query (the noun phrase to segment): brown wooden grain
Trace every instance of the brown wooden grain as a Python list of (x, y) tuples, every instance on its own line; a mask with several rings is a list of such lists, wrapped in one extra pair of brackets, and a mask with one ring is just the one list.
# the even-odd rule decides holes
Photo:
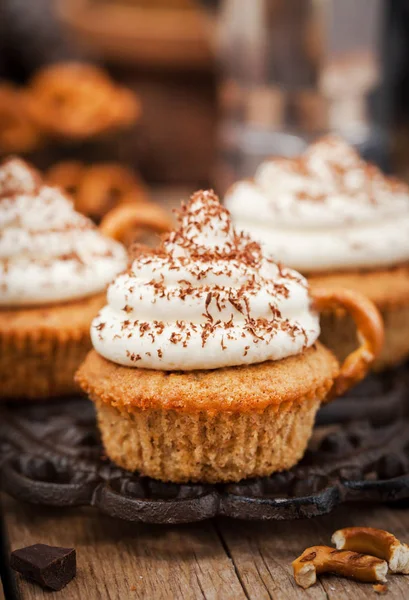
[[(247, 522), (238, 524), (232, 521), (223, 521), (218, 524), (221, 537), (225, 540), (227, 551), (231, 556), (249, 598), (256, 599), (292, 600), (297, 598), (338, 600), (361, 600), (381, 597), (373, 589), (371, 584), (357, 583), (348, 579), (328, 575), (320, 577), (318, 584), (305, 591), (296, 586), (292, 574), (291, 562), (307, 547), (320, 544), (331, 545), (330, 540), (332, 533), (337, 529), (348, 526), (366, 525), (390, 530), (399, 538), (405, 541), (409, 541), (409, 510), (393, 510), (382, 507), (365, 507), (355, 506), (341, 508), (327, 516), (307, 521), (256, 523)], [(388, 575), (388, 598), (409, 599), (409, 577), (400, 575)]]
[(17, 576), (17, 586), (22, 600), (53, 598), (98, 600), (155, 599), (229, 599), (246, 600), (232, 563), (225, 552), (212, 523), (180, 527), (167, 527), (134, 525), (105, 517), (91, 509), (59, 510), (25, 505), (6, 498), (4, 502), (9, 541), (11, 550), (35, 543), (44, 543), (76, 548), (78, 572), (76, 578), (60, 593), (49, 593)]
[[(332, 532), (341, 527), (356, 525), (367, 525), (384, 528), (393, 532), (402, 540), (409, 541), (409, 510), (393, 510), (383, 507), (344, 507), (325, 517), (306, 521), (255, 523), (221, 519), (196, 525), (173, 527), (134, 525), (104, 517), (91, 509), (56, 510), (29, 506), (4, 497), (5, 517), (11, 549), (38, 542), (76, 547), (78, 554), (78, 577), (58, 594), (49, 593), (17, 576), (17, 588), (22, 600), (36, 600), (44, 598), (123, 600), (130, 598), (149, 600), (188, 600), (192, 599), (227, 600), (297, 600), (302, 597), (308, 600), (358, 600), (379, 598), (370, 584), (362, 584), (334, 576), (321, 576), (318, 584), (305, 591), (295, 585), (290, 562), (307, 547), (316, 544), (329, 544)], [(389, 575), (387, 598), (409, 599), (409, 577)]]

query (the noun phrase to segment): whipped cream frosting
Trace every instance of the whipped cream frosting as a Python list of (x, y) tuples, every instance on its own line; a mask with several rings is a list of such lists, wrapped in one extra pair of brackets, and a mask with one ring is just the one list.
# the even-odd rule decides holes
[(407, 186), (383, 175), (380, 170), (362, 160), (357, 152), (340, 138), (329, 136), (310, 146), (303, 155), (294, 159), (272, 159), (260, 164), (253, 180), (238, 182), (228, 192), (224, 201), (237, 227), (246, 231), (263, 244), (266, 250), (273, 258), (305, 273), (320, 271), (378, 267), (397, 264), (409, 260), (409, 190)]
[(0, 306), (26, 306), (68, 301), (103, 292), (110, 281), (127, 266), (127, 254), (121, 244), (103, 236), (90, 220), (75, 211), (71, 201), (58, 189), (44, 185), (39, 174), (19, 159), (11, 159), (0, 166)]
[(91, 335), (94, 347), (99, 354), (115, 363), (131, 367), (165, 370), (211, 369), (281, 359), (301, 352), (315, 342), (319, 334), (319, 318), (311, 309), (306, 280), (296, 272), (282, 267), (263, 255), (260, 245), (244, 234), (238, 234), (232, 226), (230, 215), (212, 192), (197, 192), (180, 211), (178, 228), (163, 239), (162, 244), (154, 251), (137, 248), (135, 258), (127, 273), (119, 275), (108, 289), (108, 305), (101, 310), (91, 327)]

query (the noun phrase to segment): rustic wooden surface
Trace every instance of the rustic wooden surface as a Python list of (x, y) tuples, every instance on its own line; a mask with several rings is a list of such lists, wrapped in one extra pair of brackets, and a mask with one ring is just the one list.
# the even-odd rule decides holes
[[(292, 576), (291, 561), (309, 545), (329, 543), (332, 532), (337, 528), (350, 525), (369, 525), (388, 529), (404, 540), (409, 541), (409, 510), (372, 506), (344, 507), (325, 517), (307, 521), (256, 523), (219, 519), (189, 526), (159, 526), (135, 525), (102, 516), (92, 509), (76, 509), (62, 510), (30, 506), (3, 496), (3, 509), (10, 550), (38, 542), (77, 548), (78, 575), (63, 591), (56, 593), (45, 592), (39, 587), (15, 575), (16, 597), (22, 600), (38, 600), (43, 598), (125, 600), (129, 598), (148, 600), (217, 600), (290, 600), (302, 598), (313, 600), (361, 600), (380, 597), (373, 590), (371, 584), (361, 584), (333, 576), (321, 577), (318, 583), (307, 591), (297, 587)], [(409, 599), (409, 576), (390, 575), (387, 598)]]

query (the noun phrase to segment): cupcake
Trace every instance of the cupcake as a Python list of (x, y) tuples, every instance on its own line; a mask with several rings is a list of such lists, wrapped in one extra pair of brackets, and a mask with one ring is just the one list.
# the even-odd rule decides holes
[[(363, 161), (355, 150), (339, 138), (330, 136), (322, 139), (313, 145), (301, 156), (294, 159), (270, 159), (260, 165), (253, 180), (238, 182), (227, 192), (225, 202), (237, 227), (246, 231), (263, 244), (264, 249), (274, 258), (302, 272), (308, 279), (311, 287), (345, 287), (363, 293), (378, 306), (385, 324), (385, 342), (383, 350), (373, 366), (378, 370), (397, 364), (409, 357), (409, 190), (406, 185), (384, 175), (374, 166)], [(353, 320), (342, 309), (325, 313), (321, 321), (322, 341), (332, 349), (340, 359), (344, 358), (357, 343)]]
[[(343, 391), (364, 376), (382, 341), (382, 323), (373, 304), (360, 295), (345, 291), (329, 292), (316, 289), (312, 307), (307, 282), (298, 272), (281, 266), (263, 255), (260, 245), (234, 230), (229, 214), (212, 192), (197, 192), (180, 212), (178, 226), (154, 251), (136, 247), (132, 266), (109, 286), (106, 305), (92, 322), (91, 335), (94, 348), (79, 369), (75, 379), (94, 402), (106, 453), (118, 466), (166, 481), (199, 481), (208, 482), (237, 481), (246, 477), (261, 476), (292, 467), (302, 456), (309, 440), (318, 406), (329, 396)], [(331, 305), (341, 305), (354, 314), (363, 343), (341, 367), (333, 354), (318, 341), (320, 330), (318, 312)]]
[[(105, 301), (105, 291), (109, 282), (127, 266), (127, 254), (123, 245), (105, 236), (85, 217), (74, 211), (71, 201), (58, 189), (43, 184), (39, 174), (19, 159), (11, 159), (0, 166), (0, 398), (43, 398), (73, 393), (77, 389), (73, 379), (74, 373), (91, 347), (89, 332), (90, 323)], [(113, 237), (117, 237), (129, 222), (147, 223), (149, 215), (138, 221), (138, 214), (131, 214), (129, 205), (125, 214), (117, 211), (106, 217), (100, 227)]]

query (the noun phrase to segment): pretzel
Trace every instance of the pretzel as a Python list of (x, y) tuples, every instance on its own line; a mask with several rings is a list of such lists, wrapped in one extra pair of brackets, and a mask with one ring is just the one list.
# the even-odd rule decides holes
[(350, 388), (365, 377), (373, 361), (379, 354), (382, 348), (384, 336), (384, 330), (380, 313), (373, 303), (363, 295), (355, 291), (339, 288), (330, 289), (316, 288), (311, 291), (314, 308), (320, 312), (324, 310), (332, 310), (341, 307), (349, 312), (354, 320), (358, 331), (358, 337), (361, 341), (360, 345), (357, 350), (348, 355), (341, 366), (340, 372), (334, 383), (327, 400), (343, 394)]
[(150, 230), (157, 233), (165, 233), (171, 230), (172, 226), (172, 220), (162, 208), (155, 204), (151, 203), (145, 203), (140, 205), (128, 204), (122, 204), (111, 210), (103, 219), (99, 227), (100, 231), (105, 235), (114, 239), (119, 240), (123, 239), (128, 230), (133, 227), (138, 228), (137, 236), (144, 230)]
[(387, 561), (392, 572), (397, 573), (409, 574), (409, 548), (407, 544), (402, 543), (392, 534), (386, 531), (379, 529), (367, 527), (351, 527), (339, 530), (334, 533), (331, 540), (337, 549), (350, 550), (371, 555)]
[(388, 589), (386, 585), (384, 584), (374, 584), (373, 587), (374, 592), (379, 594), (383, 594), (387, 593)]
[(117, 205), (124, 203), (139, 203), (148, 201), (147, 193), (141, 181), (133, 172), (118, 164), (112, 163), (102, 163), (89, 166), (77, 161), (66, 161), (53, 166), (47, 173), (47, 179), (49, 183), (62, 187), (73, 198), (76, 210), (99, 222), (104, 215)]
[(112, 129), (128, 125), (134, 122), (140, 113), (139, 103), (132, 92), (114, 84), (107, 74), (97, 67), (88, 64), (74, 63), (61, 63), (46, 67), (37, 73), (30, 82), (26, 92), (27, 104), (31, 117), (38, 126), (50, 135), (72, 139), (82, 139), (97, 135)]
[(326, 546), (314, 546), (307, 549), (292, 563), (295, 581), (301, 587), (306, 589), (315, 584), (317, 575), (325, 573), (332, 573), (346, 577), (349, 577), (362, 582), (386, 582), (386, 575), (388, 570), (388, 566), (386, 562), (375, 557), (345, 550), (339, 550)]
[(8, 84), (0, 84), (0, 152), (4, 154), (29, 152), (36, 148), (40, 142), (40, 133), (29, 118), (23, 97), (17, 89)]

